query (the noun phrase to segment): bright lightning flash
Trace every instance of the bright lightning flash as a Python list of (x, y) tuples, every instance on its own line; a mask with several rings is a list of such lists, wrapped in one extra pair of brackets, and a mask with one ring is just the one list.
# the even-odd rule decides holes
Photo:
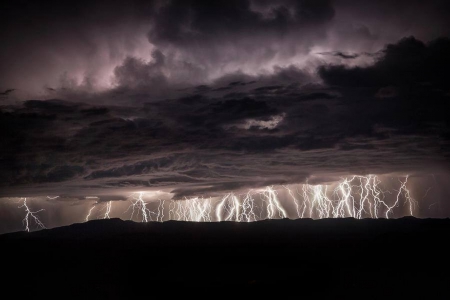
[[(351, 217), (359, 219), (366, 218), (377, 218), (381, 216), (388, 218), (394, 213), (394, 209), (403, 201), (409, 206), (409, 213), (413, 216), (417, 202), (412, 197), (407, 187), (407, 175), (404, 180), (400, 180), (400, 187), (397, 191), (396, 199), (392, 204), (386, 199), (385, 194), (393, 194), (388, 190), (382, 190), (381, 181), (376, 175), (370, 175), (364, 176), (356, 175), (348, 178), (344, 178), (332, 188), (327, 185), (316, 185), (304, 184), (299, 187), (282, 186), (288, 193), (288, 197), (295, 207), (295, 218), (312, 218), (316, 219), (329, 218), (340, 218)], [(282, 203), (276, 189), (272, 185), (260, 190), (251, 190), (244, 194), (240, 195), (229, 193), (220, 198), (215, 199), (198, 197), (186, 198), (182, 200), (168, 200), (168, 206), (166, 207), (167, 200), (159, 200), (159, 204), (153, 209), (143, 200), (145, 192), (134, 193), (131, 197), (131, 204), (127, 211), (131, 209), (131, 220), (136, 216), (140, 216), (142, 222), (153, 221), (152, 215), (159, 222), (170, 220), (203, 222), (222, 221), (249, 222), (265, 219), (284, 218), (289, 218), (288, 210)]]
[(25, 231), (29, 232), (30, 230), (30, 226), (29, 228), (30, 223), (30, 219), (33, 219), (35, 223), (39, 228), (43, 229), (47, 228), (44, 225), (37, 216), (36, 214), (44, 210), (45, 209), (41, 209), (37, 211), (31, 211), (28, 205), (27, 204), (27, 199), (23, 197), (23, 201), (22, 205), (19, 206), (19, 208), (25, 208), (26, 214), (22, 221), (25, 226)]

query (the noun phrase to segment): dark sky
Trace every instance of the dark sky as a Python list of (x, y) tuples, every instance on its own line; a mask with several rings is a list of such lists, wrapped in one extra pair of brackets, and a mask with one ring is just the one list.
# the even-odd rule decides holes
[[(354, 175), (376, 174), (383, 178), (410, 178), (409, 186), (420, 207), (419, 216), (450, 216), (449, 182), (450, 96), (448, 71), (450, 67), (450, 3), (446, 1), (324, 1), (292, 0), (274, 1), (258, 0), (194, 1), (98, 1), (3, 1), (0, 6), (0, 195), (5, 202), (26, 197), (58, 196), (62, 199), (83, 199), (87, 196), (98, 196), (101, 202), (126, 199), (135, 191), (164, 191), (172, 198), (222, 195), (234, 191), (295, 184), (332, 184)], [(3, 203), (3, 220), (15, 219)], [(54, 217), (56, 225), (70, 212)], [(425, 200), (431, 189), (434, 198)], [(86, 207), (77, 213), (85, 215)]]

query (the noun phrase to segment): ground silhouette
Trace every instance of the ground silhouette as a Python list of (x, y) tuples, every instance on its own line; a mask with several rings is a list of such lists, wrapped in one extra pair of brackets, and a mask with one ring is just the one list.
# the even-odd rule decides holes
[(200, 223), (178, 221), (139, 223), (117, 219), (97, 220), (63, 227), (30, 232), (17, 232), (0, 235), (3, 263), (2, 290), (11, 292), (22, 299), (31, 296), (41, 296), (45, 299), (117, 299), (156, 298), (249, 299), (262, 298), (285, 299), (309, 299), (313, 297), (333, 299), (378, 299), (405, 298), (450, 299), (450, 247), (448, 241), (450, 234), (450, 219), (421, 219), (406, 217), (398, 219), (327, 219), (269, 220), (247, 223), (224, 222)]

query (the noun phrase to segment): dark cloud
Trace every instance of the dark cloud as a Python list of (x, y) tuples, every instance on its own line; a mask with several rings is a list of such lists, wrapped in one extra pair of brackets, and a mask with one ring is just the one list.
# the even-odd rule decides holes
[(308, 26), (316, 26), (328, 22), (334, 16), (334, 11), (330, 1), (311, 1), (307, 0), (291, 1), (283, 1), (276, 4), (265, 1), (239, 1), (235, 0), (207, 2), (194, 0), (186, 1), (172, 1), (162, 4), (152, 22), (152, 28), (149, 33), (149, 40), (157, 44), (182, 45), (182, 46), (214, 43), (236, 37), (240, 39), (249, 35), (277, 35), (281, 36), (291, 31)]
[[(346, 0), (335, 0), (334, 4), (336, 8), (336, 16), (347, 26), (347, 30), (353, 27), (353, 33), (356, 33), (356, 37), (353, 41), (360, 44), (369, 31), (372, 38), (383, 39), (389, 37), (398, 39), (403, 36), (414, 35), (422, 40), (427, 40), (449, 35), (449, 19), (444, 17), (450, 12), (450, 6), (447, 0), (435, 0), (426, 2), (419, 0), (401, 0), (393, 2), (388, 0), (371, 1), (369, 0), (358, 1)], [(337, 30), (344, 30), (343, 26), (337, 26)]]
[(0, 96), (6, 96), (16, 90), (14, 89), (6, 89), (6, 90), (0, 93)]
[(125, 86), (133, 88), (140, 85), (165, 85), (167, 80), (163, 72), (163, 68), (165, 64), (165, 56), (161, 52), (156, 50), (152, 54), (153, 62), (147, 63), (141, 60), (131, 57), (126, 58), (122, 65), (115, 68), (114, 74), (118, 84), (121, 86)]
[[(74, 194), (90, 191), (119, 191), (123, 189), (168, 188), (179, 198), (197, 193), (214, 194), (235, 189), (253, 188), (269, 184), (285, 184), (303, 182), (313, 174), (356, 174), (423, 171), (437, 166), (448, 158), (448, 133), (447, 112), (439, 106), (420, 105), (420, 99), (426, 94), (428, 101), (442, 101), (442, 92), (430, 92), (432, 85), (425, 85), (404, 99), (405, 88), (395, 87), (395, 92), (379, 92), (377, 87), (329, 87), (317, 84), (288, 83), (283, 76), (257, 78), (253, 84), (240, 84), (251, 80), (218, 81), (215, 85), (228, 86), (237, 91), (234, 95), (214, 96), (208, 92), (189, 94), (183, 97), (148, 102), (140, 106), (102, 106), (56, 100), (29, 100), (18, 106), (5, 108), (1, 115), (2, 128), (13, 128), (0, 132), (7, 146), (2, 151), (3, 162), (6, 167), (2, 173), (3, 193), (16, 193), (14, 188), (31, 184), (47, 184), (48, 190), (61, 191), (57, 186), (51, 187), (52, 183), (62, 183)], [(194, 92), (204, 88), (193, 87)]]
[(98, 197), (99, 201), (97, 202), (119, 201), (126, 201), (127, 199), (127, 197), (120, 195), (101, 195)]
[(383, 55), (372, 67), (347, 67), (342, 65), (334, 66), (324, 66), (319, 69), (320, 76), (324, 79), (327, 84), (343, 86), (352, 86), (365, 87), (372, 86), (376, 87), (391, 86), (419, 85), (430, 84), (437, 88), (446, 88), (449, 84), (446, 74), (450, 66), (450, 61), (447, 54), (450, 49), (450, 39), (446, 38), (442, 38), (431, 41), (426, 44), (412, 37), (408, 37), (403, 39), (397, 43), (388, 45), (383, 51)]
[(267, 102), (258, 101), (251, 98), (244, 98), (240, 99), (225, 100), (215, 103), (208, 108), (207, 108), (210, 113), (221, 120), (219, 123), (226, 123), (230, 121), (248, 118), (256, 118), (274, 114), (276, 114), (277, 110), (268, 106)]
[(84, 169), (82, 165), (67, 158), (72, 151), (66, 142), (71, 131), (79, 128), (79, 120), (93, 120), (104, 117), (104, 114), (91, 114), (88, 110), (99, 109), (90, 105), (73, 103), (60, 100), (51, 100), (45, 101), (31, 100), (23, 103), (23, 105), (10, 112), (1, 112), (1, 134), (4, 147), (2, 149), (2, 160), (5, 165), (5, 170), (1, 173), (4, 184), (15, 184), (31, 182), (46, 182), (65, 181), (83, 173)]
[(333, 56), (344, 59), (354, 59), (364, 56), (372, 57), (380, 55), (382, 53), (376, 52), (378, 53), (369, 53), (365, 52), (359, 53), (352, 53), (337, 51), (333, 51), (329, 52), (320, 52), (316, 54), (324, 55), (328, 55)]
[(449, 116), (446, 108), (448, 100), (446, 94), (448, 90), (448, 80), (446, 74), (450, 67), (450, 61), (447, 54), (450, 49), (450, 40), (446, 38), (435, 39), (426, 44), (412, 37), (407, 37), (394, 44), (387, 45), (383, 51), (384, 55), (372, 66), (364, 67), (347, 67), (340, 65), (324, 66), (319, 69), (319, 73), (327, 84), (338, 86), (345, 95), (344, 98), (352, 102), (351, 106), (364, 105), (369, 112), (367, 120), (375, 120), (383, 126), (395, 128), (400, 132), (414, 133), (419, 132), (426, 133), (436, 126), (441, 128), (439, 134), (443, 137), (447, 135), (448, 129), (448, 121)]
[[(119, 93), (137, 101), (181, 96), (173, 91), (194, 86), (207, 86), (229, 74), (240, 74), (256, 76), (278, 73), (280, 67), (287, 75), (290, 65), (302, 70), (304, 74), (313, 75), (316, 66), (337, 57), (352, 63), (367, 63), (384, 44), (394, 42), (406, 34), (414, 35), (425, 41), (438, 36), (448, 35), (448, 2), (440, 0), (428, 1), (398, 1), (394, 4), (388, 1), (353, 1), (339, 0), (331, 1), (285, 0), (276, 2), (259, 0), (203, 2), (194, 0), (184, 1), (109, 1), (97, 0), (64, 4), (57, 1), (3, 1), (0, 8), (0, 37), (8, 46), (0, 49), (0, 89), (18, 88), (9, 98), (23, 100), (55, 97), (78, 101), (97, 101), (100, 97), (92, 97), (92, 93), (114, 90), (115, 94), (104, 96), (102, 103), (127, 103)], [(236, 79), (214, 87), (209, 92), (232, 92), (227, 87), (245, 87), (240, 84), (226, 86), (232, 82), (251, 82)], [(318, 57), (312, 54), (319, 53), (332, 53)]]
[[(78, 84), (87, 83), (105, 85), (107, 80), (103, 74), (111, 71), (111, 64), (117, 64), (127, 55), (136, 51), (145, 40), (146, 20), (153, 10), (153, 1), (144, 1), (134, 0), (129, 2), (117, 1), (79, 1), (67, 3), (62, 3), (58, 1), (28, 1), (24, 0), (12, 1), (7, 0), (0, 3), (0, 40), (9, 47), (1, 47), (0, 53), (0, 88), (6, 88), (8, 84), (17, 88), (17, 94), (23, 99), (37, 96), (49, 91), (45, 87), (58, 88), (64, 83), (64, 74), (73, 82)], [(142, 34), (142, 39), (137, 38), (137, 34)]]

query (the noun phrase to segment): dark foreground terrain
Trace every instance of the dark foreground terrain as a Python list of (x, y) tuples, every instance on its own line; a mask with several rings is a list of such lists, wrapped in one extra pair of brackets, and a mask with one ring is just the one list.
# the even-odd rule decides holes
[(249, 223), (194, 223), (173, 221), (162, 223), (138, 223), (117, 219), (101, 220), (29, 233), (22, 232), (0, 235), (2, 280), (0, 284), (4, 298), (30, 299), (39, 295), (46, 299), (212, 299), (381, 299), (450, 299), (450, 219), (418, 219), (408, 218), (389, 220), (379, 219), (271, 220)]

